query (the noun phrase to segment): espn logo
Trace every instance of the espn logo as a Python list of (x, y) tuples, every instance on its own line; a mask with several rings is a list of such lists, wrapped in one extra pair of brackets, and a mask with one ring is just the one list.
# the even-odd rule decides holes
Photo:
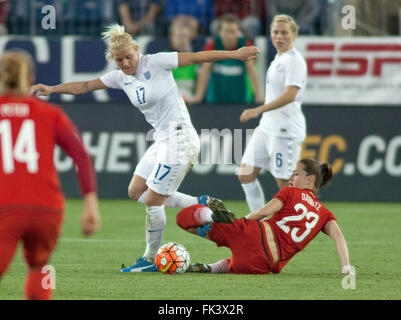
[(366, 76), (381, 77), (383, 72), (383, 67), (390, 64), (392, 65), (397, 64), (401, 66), (401, 44), (373, 44), (359, 43), (353, 44), (315, 43), (308, 43), (306, 47), (305, 59), (307, 64), (309, 76), (342, 76), (357, 77)]

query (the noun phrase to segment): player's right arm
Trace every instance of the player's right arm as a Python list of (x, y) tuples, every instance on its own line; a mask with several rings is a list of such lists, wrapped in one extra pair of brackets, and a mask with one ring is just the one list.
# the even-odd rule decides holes
[(283, 203), (279, 200), (275, 198), (274, 198), (268, 202), (265, 206), (250, 213), (245, 217), (248, 220), (259, 220), (270, 217), (270, 216), (279, 211), (280, 211), (283, 206)]
[(240, 122), (246, 122), (253, 118), (257, 118), (265, 112), (271, 111), (285, 106), (295, 100), (300, 87), (294, 86), (286, 86), (284, 93), (274, 100), (269, 103), (261, 105), (257, 107), (244, 110), (240, 117)]
[(348, 249), (347, 244), (343, 235), (336, 221), (335, 220), (331, 220), (326, 223), (322, 231), (332, 238), (336, 245), (337, 250), (339, 257), (341, 265), (341, 274), (348, 274), (352, 273), (350, 265)]
[(78, 95), (86, 93), (101, 89), (107, 89), (108, 87), (104, 85), (105, 84), (99, 78), (87, 81), (63, 83), (55, 86), (48, 86), (40, 83), (32, 86), (29, 93), (30, 95), (35, 94), (38, 96), (47, 96), (53, 93)]

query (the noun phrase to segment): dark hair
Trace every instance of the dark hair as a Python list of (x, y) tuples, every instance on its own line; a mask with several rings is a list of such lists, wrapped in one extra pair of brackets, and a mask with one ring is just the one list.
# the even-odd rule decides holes
[(330, 164), (326, 162), (325, 163), (321, 163), (314, 159), (301, 159), (303, 160), (298, 161), (304, 165), (304, 169), (308, 176), (309, 175), (315, 175), (316, 177), (315, 182), (315, 186), (318, 191), (320, 189), (331, 182), (333, 177), (332, 168)]
[(227, 13), (223, 15), (219, 18), (219, 25), (218, 30), (220, 30), (222, 25), (224, 22), (229, 23), (234, 23), (238, 25), (239, 28), (240, 26), (240, 21), (238, 17), (234, 14), (230, 13)]

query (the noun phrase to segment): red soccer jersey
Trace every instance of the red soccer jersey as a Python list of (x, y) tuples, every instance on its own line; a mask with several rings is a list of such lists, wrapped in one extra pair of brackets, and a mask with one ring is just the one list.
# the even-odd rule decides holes
[(280, 200), (283, 204), (282, 209), (274, 214), (271, 218), (267, 220), (270, 224), (274, 231), (279, 254), (278, 272), (282, 269), (289, 260), (298, 252), (304, 249), (307, 244), (322, 230), (328, 221), (335, 219), (334, 215), (320, 203), (313, 191), (308, 189), (302, 189), (291, 187), (283, 187), (273, 198)]
[(79, 137), (78, 131), (64, 112), (56, 106), (33, 97), (24, 97), (2, 96), (0, 100), (0, 212), (9, 211), (20, 209), (62, 211), (64, 207), (64, 198), (56, 169), (53, 160), (54, 148), (56, 144), (60, 145), (66, 153), (73, 158), (79, 169), (79, 175), (82, 191), (85, 194), (96, 189), (96, 182), (93, 167)]

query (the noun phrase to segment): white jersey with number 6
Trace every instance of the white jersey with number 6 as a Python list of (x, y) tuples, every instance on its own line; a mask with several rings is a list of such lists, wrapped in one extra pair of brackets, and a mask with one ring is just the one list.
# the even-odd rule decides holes
[(284, 93), (286, 86), (295, 86), (300, 88), (294, 101), (280, 108), (264, 113), (260, 121), (259, 126), (263, 132), (271, 136), (291, 138), (299, 138), (304, 139), (306, 135), (306, 127), (305, 118), (302, 112), (301, 107), (302, 99), (306, 84), (307, 76), (307, 69), (305, 61), (301, 54), (294, 48), (293, 48), (280, 55), (276, 55), (266, 73), (266, 83), (265, 104), (269, 103), (276, 99)]

